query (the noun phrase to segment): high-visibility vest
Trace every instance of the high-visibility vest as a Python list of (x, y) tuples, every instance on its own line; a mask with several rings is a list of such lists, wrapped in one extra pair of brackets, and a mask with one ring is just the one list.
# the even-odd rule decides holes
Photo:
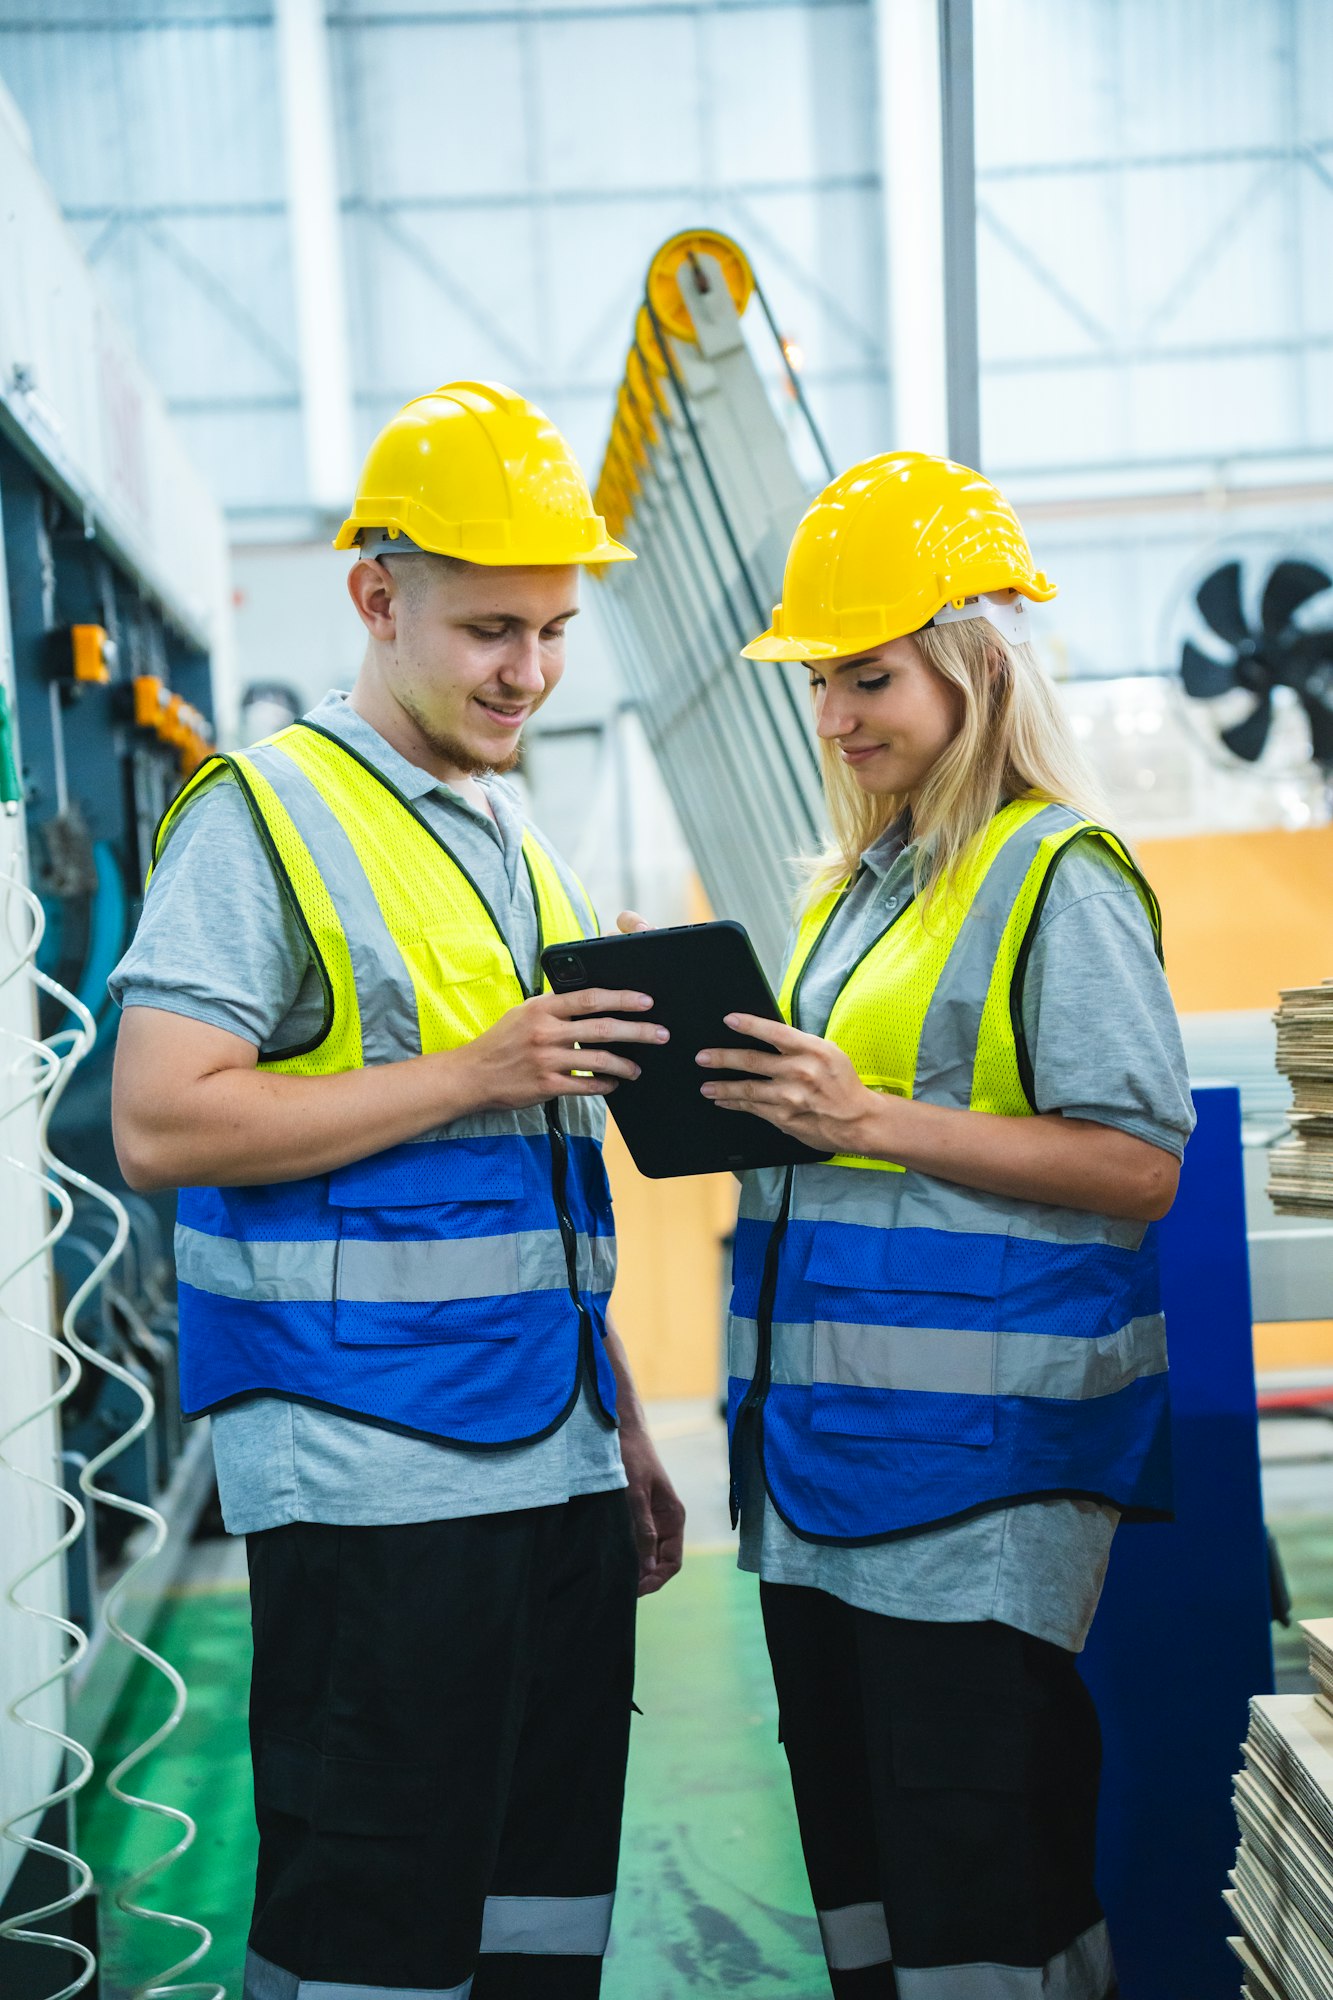
[[(733, 1464), (744, 1469), (759, 1455), (771, 1500), (791, 1528), (818, 1541), (873, 1541), (1025, 1498), (1056, 1494), (1095, 1497), (1139, 1518), (1168, 1515), (1171, 1499), (1166, 1351), (1153, 1229), (1136, 1222), (982, 1192), (878, 1160), (841, 1156), (829, 1162), (745, 1175), (736, 1239), (729, 1339)], [(1053, 873), (1076, 840), (1096, 840), (1111, 853), (1141, 898), (1160, 948), (1160, 914), (1153, 894), (1117, 838), (1062, 806), (1024, 799), (1003, 807), (965, 855), (952, 883), (925, 908), (911, 895), (846, 978), (824, 1030), (874, 1090), (1005, 1117), (1039, 1112), (1022, 1031), (1022, 974)], [(781, 991), (783, 1012), (799, 1026), (800, 980), (848, 885), (806, 911)]]
[[(601, 1098), (575, 1096), (520, 1111), (481, 1111), (327, 1173), (273, 1184), (180, 1190), (176, 1236), (183, 1408), (192, 1417), (254, 1392), (287, 1396), (429, 1436), (482, 1447), (531, 1440), (556, 1428), (570, 1413), (586, 1378), (609, 1418), (615, 1411), (614, 1381), (604, 1350), (606, 1308), (614, 1276), (614, 1230), (601, 1146), (605, 1114)], [(314, 723), (300, 722), (247, 752), (209, 760), (175, 801), (158, 835), (159, 856), (185, 803), (219, 780), (239, 786), (318, 968), (326, 997), (322, 1029), (306, 1043), (260, 1057), (268, 1072), (318, 1076), (463, 1047), (529, 995), (496, 917), (458, 860), (413, 803), (356, 752)], [(583, 939), (597, 929), (585, 896), (529, 832), (522, 851), (532, 882), (543, 945)]]

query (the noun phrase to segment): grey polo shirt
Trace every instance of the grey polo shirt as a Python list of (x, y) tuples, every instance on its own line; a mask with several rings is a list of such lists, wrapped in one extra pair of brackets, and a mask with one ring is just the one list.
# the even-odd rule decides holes
[[(398, 1433), (286, 1399), (259, 1395), (213, 1415), (213, 1446), (224, 1520), (231, 1533), (248, 1533), (298, 1520), (348, 1525), (380, 1525), (469, 1516), (561, 1502), (574, 1495), (625, 1486), (617, 1435), (593, 1412), (585, 1391), (568, 1423), (539, 1443), (479, 1453)], [(137, 933), (108, 985), (120, 1007), (145, 1006), (188, 1016), (240, 1036), (262, 1050), (297, 1045), (319, 1029), (324, 1005), (320, 978), (242, 796), (230, 783), (216, 785), (185, 809), (152, 879)], [(519, 966), (535, 990), (539, 931), (531, 884), (520, 850), (525, 820), (515, 791), (499, 779), (483, 780), (494, 818), (476, 809), (451, 788), (407, 761), (336, 694), (329, 694), (309, 717), (347, 742), (411, 799), (471, 876), (494, 912)]]
[[(1052, 881), (1029, 959), (1023, 994), (1023, 1021), (1040, 1109), (1116, 1127), (1180, 1157), (1194, 1121), (1187, 1069), (1174, 1008), (1141, 901), (1121, 870), (1101, 845), (1083, 841), (1065, 855)], [(1118, 1513), (1092, 1501), (1058, 1498), (1029, 1502), (878, 1545), (851, 1548), (805, 1542), (784, 1525), (766, 1496), (742, 1511), (740, 1565), (769, 1581), (813, 1587), (883, 1615), (937, 1622), (1004, 1622), (1073, 1651), (1081, 1650), (1099, 1597)], [(798, 1027), (822, 1034), (837, 995), (853, 966), (911, 893), (914, 855), (893, 829), (864, 855), (865, 868), (827, 930), (802, 979)]]

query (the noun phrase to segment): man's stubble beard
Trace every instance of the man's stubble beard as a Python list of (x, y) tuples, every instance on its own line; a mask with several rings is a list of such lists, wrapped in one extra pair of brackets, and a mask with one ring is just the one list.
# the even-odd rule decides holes
[(399, 690), (395, 696), (401, 707), (408, 713), (423, 737), (437, 757), (464, 775), (472, 777), (490, 774), (504, 776), (514, 771), (521, 761), (522, 745), (520, 740), (507, 757), (497, 760), (479, 757), (461, 741), (435, 727), (412, 698)]

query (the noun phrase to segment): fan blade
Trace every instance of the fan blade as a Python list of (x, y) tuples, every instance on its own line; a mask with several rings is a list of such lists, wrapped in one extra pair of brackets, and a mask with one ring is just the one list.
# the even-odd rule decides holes
[(1214, 633), (1228, 642), (1240, 646), (1249, 636), (1241, 600), (1240, 585), (1241, 569), (1238, 561), (1232, 561), (1216, 570), (1206, 578), (1196, 593), (1196, 602), (1203, 617)]
[(1320, 568), (1302, 561), (1285, 560), (1278, 563), (1270, 574), (1264, 589), (1261, 611), (1262, 630), (1265, 638), (1272, 639), (1280, 635), (1289, 624), (1295, 612), (1305, 603), (1333, 585), (1333, 580)]
[(1234, 662), (1218, 663), (1187, 640), (1182, 647), (1181, 674), (1186, 693), (1197, 699), (1210, 699), (1229, 691), (1238, 684)]
[(1246, 761), (1256, 761), (1262, 752), (1267, 739), (1271, 722), (1272, 706), (1271, 694), (1265, 692), (1250, 715), (1242, 722), (1221, 732), (1220, 740), (1238, 757)]

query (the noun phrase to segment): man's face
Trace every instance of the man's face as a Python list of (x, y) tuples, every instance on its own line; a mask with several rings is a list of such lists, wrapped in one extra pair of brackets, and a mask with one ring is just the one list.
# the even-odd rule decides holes
[[(517, 761), (522, 727), (555, 687), (564, 671), (565, 630), (578, 608), (577, 567), (500, 568), (438, 562), (409, 553), (385, 563), (393, 578), (396, 639), (382, 667), (385, 686), (439, 755), (460, 774), (511, 769)], [(420, 563), (423, 569), (408, 575), (409, 566)]]

